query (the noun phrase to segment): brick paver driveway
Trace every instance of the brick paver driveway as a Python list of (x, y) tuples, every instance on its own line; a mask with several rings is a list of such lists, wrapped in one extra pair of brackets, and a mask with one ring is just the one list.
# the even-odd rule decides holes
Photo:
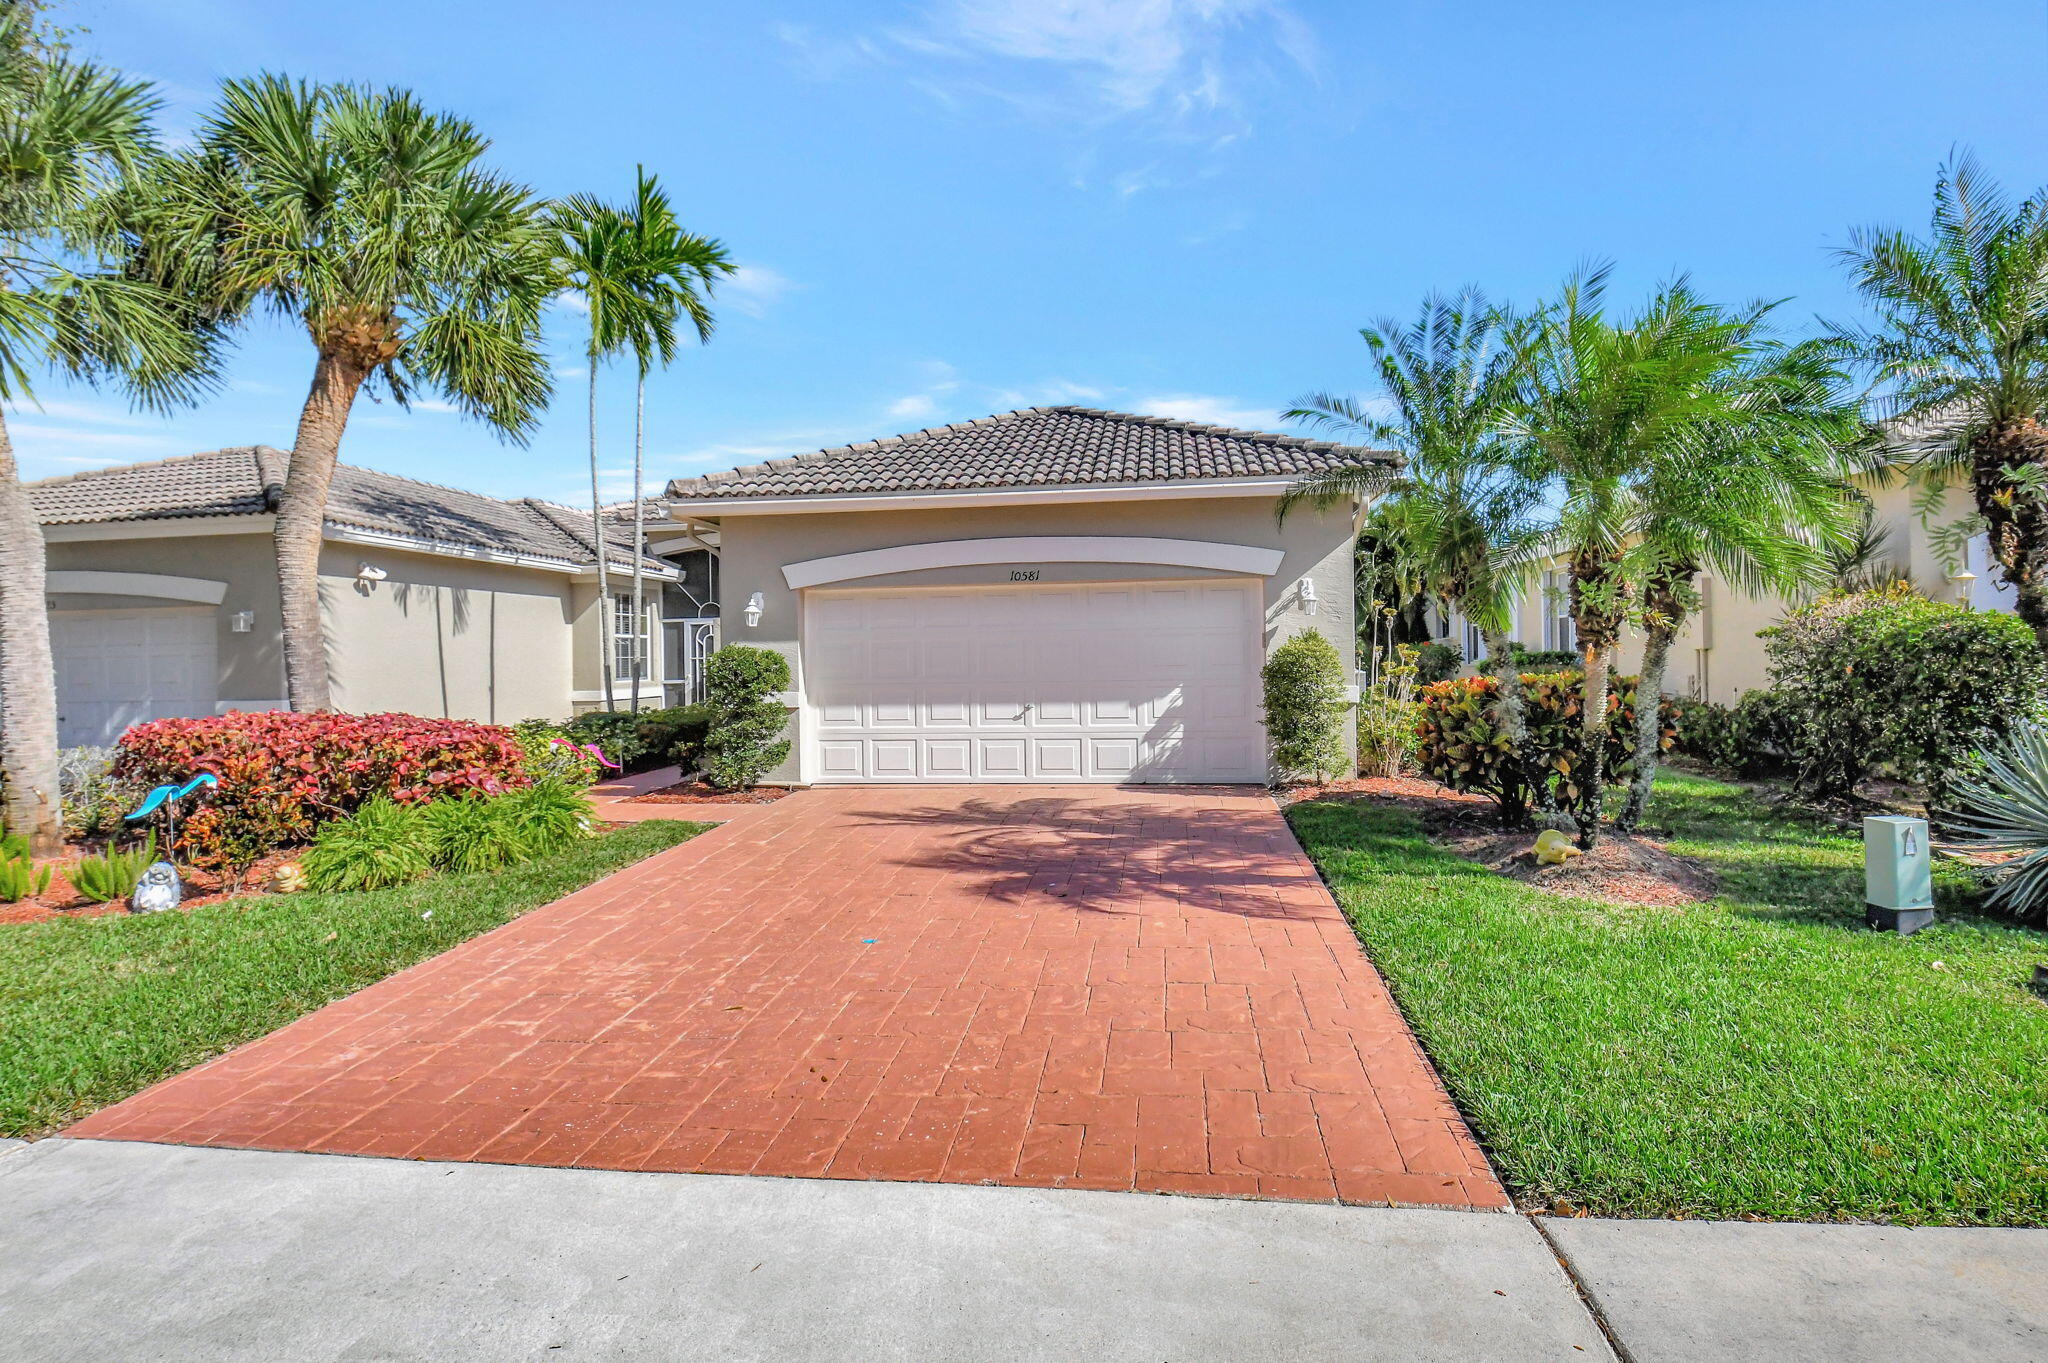
[(664, 853), (82, 1121), (69, 1135), (417, 1158), (637, 1169), (968, 1182), (1499, 1207), (1506, 1199), (1375, 973), (1268, 797), (1251, 789), (862, 787), (806, 791)]

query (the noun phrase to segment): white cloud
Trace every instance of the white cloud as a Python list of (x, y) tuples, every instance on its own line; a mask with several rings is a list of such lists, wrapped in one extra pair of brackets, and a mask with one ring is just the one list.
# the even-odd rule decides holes
[(8, 404), (7, 413), (10, 422), (18, 417), (41, 418), (61, 421), (130, 427), (153, 424), (158, 419), (143, 416), (127, 410), (102, 407), (94, 404), (45, 399), (40, 401), (28, 400)]
[(768, 266), (740, 265), (732, 274), (717, 284), (715, 294), (717, 299), (750, 316), (759, 317), (797, 287), (794, 281)]
[(935, 398), (927, 394), (911, 394), (891, 402), (886, 410), (888, 416), (893, 419), (905, 421), (924, 421), (937, 414), (939, 409)]
[(1132, 410), (1138, 414), (1169, 417), (1198, 423), (1263, 431), (1275, 431), (1282, 424), (1276, 407), (1262, 408), (1249, 405), (1236, 398), (1197, 394), (1180, 393), (1143, 396), (1137, 399)]
[(555, 295), (551, 301), (552, 305), (566, 311), (587, 315), (589, 311), (589, 301), (578, 293), (571, 290), (563, 290)]

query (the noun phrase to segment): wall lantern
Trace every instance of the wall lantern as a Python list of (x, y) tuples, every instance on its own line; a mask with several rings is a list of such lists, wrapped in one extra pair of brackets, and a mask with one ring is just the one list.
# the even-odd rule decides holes
[(244, 634), (252, 631), (256, 613), (252, 611), (245, 610), (233, 613), (230, 617), (230, 629), (232, 633)]
[(1955, 599), (1959, 604), (1972, 605), (1974, 584), (1977, 579), (1977, 575), (1965, 568), (1949, 577)]
[(756, 591), (750, 595), (744, 609), (745, 624), (750, 628), (758, 626), (765, 606), (763, 593)]
[(1316, 615), (1318, 607), (1318, 597), (1313, 582), (1305, 575), (1298, 583), (1298, 595), (1303, 611), (1309, 615)]

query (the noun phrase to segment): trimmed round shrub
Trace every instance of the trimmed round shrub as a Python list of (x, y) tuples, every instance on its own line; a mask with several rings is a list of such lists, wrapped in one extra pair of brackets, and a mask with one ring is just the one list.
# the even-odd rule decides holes
[(352, 815), (324, 824), (300, 862), (308, 886), (318, 892), (368, 891), (408, 883), (430, 874), (434, 864), (434, 841), (422, 810), (403, 806), (379, 796), (366, 803)]
[(713, 653), (705, 665), (708, 723), (703, 745), (703, 772), (711, 784), (722, 789), (748, 789), (788, 757), (791, 741), (781, 736), (788, 722), (788, 708), (770, 697), (790, 686), (789, 660), (778, 651), (733, 644)]
[(136, 788), (185, 781), (201, 770), (215, 773), (220, 783), (179, 819), (176, 852), (193, 866), (236, 873), (274, 849), (309, 840), (323, 822), (352, 813), (378, 797), (405, 806), (449, 795), (492, 794), (528, 783), (523, 752), (511, 729), (477, 723), (394, 714), (359, 715), (276, 711), (158, 720), (135, 726), (122, 735), (114, 775)]
[(1880, 770), (1930, 788), (1937, 803), (1950, 784), (1977, 771), (1976, 751), (2003, 744), (2019, 726), (2043, 715), (2043, 660), (2031, 630), (2014, 616), (1930, 600), (1901, 583), (1873, 591), (1825, 596), (1788, 614), (1781, 624), (1762, 632), (1770, 662), (1774, 702), (1782, 713), (1789, 763), (1799, 784), (1818, 794), (1843, 795)]
[(1348, 684), (1347, 670), (1336, 648), (1319, 632), (1306, 629), (1276, 647), (1262, 670), (1264, 696), (1263, 713), (1275, 778), (1281, 780), (1308, 778), (1324, 781), (1346, 771), (1348, 764), (1343, 741), (1343, 727), (1349, 706), (1343, 697)]

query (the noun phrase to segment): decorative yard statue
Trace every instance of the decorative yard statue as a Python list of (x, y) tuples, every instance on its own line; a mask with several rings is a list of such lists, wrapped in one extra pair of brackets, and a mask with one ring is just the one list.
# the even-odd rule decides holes
[(1584, 854), (1568, 836), (1554, 829), (1546, 829), (1537, 837), (1534, 848), (1535, 858), (1539, 865), (1562, 865), (1570, 859)]
[(131, 911), (138, 913), (156, 913), (176, 908), (182, 900), (182, 885), (174, 865), (168, 861), (158, 861), (147, 868), (140, 878), (130, 899)]
[[(160, 811), (164, 814), (166, 829), (162, 845), (168, 855), (174, 855), (177, 804), (205, 788), (218, 786), (219, 778), (212, 772), (201, 772), (183, 784), (167, 783), (152, 788), (138, 807), (123, 817), (130, 824), (141, 823)], [(140, 913), (159, 912), (176, 907), (182, 901), (182, 885), (174, 863), (168, 859), (153, 864), (145, 871), (130, 898), (131, 911)]]

